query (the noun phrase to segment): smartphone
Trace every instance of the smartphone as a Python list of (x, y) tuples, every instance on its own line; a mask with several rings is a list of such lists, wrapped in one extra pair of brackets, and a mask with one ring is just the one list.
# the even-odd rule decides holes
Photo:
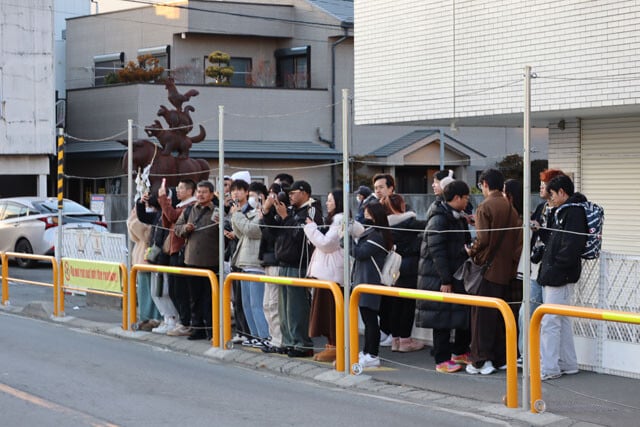
[(310, 206), (308, 210), (308, 217), (312, 220), (314, 221), (315, 215), (315, 210), (316, 210), (314, 206)]

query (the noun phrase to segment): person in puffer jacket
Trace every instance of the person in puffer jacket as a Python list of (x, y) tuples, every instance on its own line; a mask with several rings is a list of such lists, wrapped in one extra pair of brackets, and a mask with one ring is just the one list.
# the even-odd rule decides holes
[[(436, 203), (430, 211), (421, 247), (418, 271), (418, 289), (449, 293), (465, 293), (463, 281), (453, 278), (454, 273), (468, 259), (464, 247), (471, 240), (466, 219), (461, 213), (467, 205), (470, 191), (466, 183), (459, 181), (453, 181), (446, 186), (443, 192), (443, 199)], [(469, 307), (463, 305), (419, 300), (416, 321), (418, 327), (433, 328), (433, 352), (438, 372), (449, 373), (461, 370), (464, 364), (469, 363), (470, 327)], [(455, 329), (455, 341), (450, 343), (451, 331)]]
[[(538, 276), (538, 282), (543, 287), (543, 303), (570, 305), (573, 293), (573, 285), (580, 279), (582, 263), (581, 255), (586, 245), (587, 222), (584, 209), (580, 206), (570, 205), (587, 201), (585, 196), (574, 191), (574, 184), (568, 176), (562, 174), (552, 179), (547, 185), (547, 190), (550, 194), (549, 203), (552, 207), (550, 231), (546, 244)], [(570, 317), (555, 315), (547, 315), (542, 318), (540, 340), (541, 362), (541, 377), (542, 381), (577, 373), (578, 369)]]

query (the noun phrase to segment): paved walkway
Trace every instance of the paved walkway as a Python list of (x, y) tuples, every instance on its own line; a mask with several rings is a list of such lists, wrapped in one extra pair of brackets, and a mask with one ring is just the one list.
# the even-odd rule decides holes
[[(282, 355), (264, 354), (258, 350), (239, 347), (229, 350), (214, 349), (205, 341), (189, 341), (183, 337), (175, 338), (151, 333), (123, 331), (120, 327), (121, 311), (98, 306), (85, 306), (79, 298), (77, 305), (67, 305), (68, 316), (54, 321), (104, 334), (166, 347), (177, 351), (205, 356), (229, 363), (237, 363), (260, 370), (265, 369), (283, 374), (386, 395), (400, 399), (439, 401), (448, 407), (489, 415), (493, 418), (503, 419), (509, 425), (572, 426), (602, 425), (607, 426), (636, 426), (640, 417), (640, 380), (582, 371), (578, 374), (543, 383), (542, 393), (546, 406), (546, 413), (534, 414), (523, 408), (520, 388), (518, 409), (507, 408), (502, 402), (506, 389), (506, 374), (502, 371), (488, 376), (470, 375), (463, 372), (452, 374), (437, 373), (428, 348), (414, 353), (392, 353), (389, 348), (381, 348), (382, 367), (375, 369), (367, 369), (361, 375), (355, 376), (336, 372), (328, 363), (314, 362), (310, 359), (292, 359)], [(43, 318), (50, 318), (51, 303), (35, 302), (21, 306), (0, 307), (2, 311)], [(315, 346), (320, 350), (324, 344), (318, 340)]]

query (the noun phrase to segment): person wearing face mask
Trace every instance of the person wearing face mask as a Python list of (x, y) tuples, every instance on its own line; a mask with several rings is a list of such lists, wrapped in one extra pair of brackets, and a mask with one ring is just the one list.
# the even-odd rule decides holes
[[(454, 278), (455, 271), (463, 264), (467, 257), (464, 247), (471, 241), (468, 226), (461, 213), (467, 204), (470, 191), (467, 183), (451, 180), (442, 193), (443, 197), (430, 212), (422, 239), (418, 269), (418, 289), (439, 292), (465, 294), (463, 281)], [(470, 362), (470, 311), (467, 306), (456, 304), (449, 304), (423, 300), (419, 300), (417, 304), (418, 310), (416, 318), (416, 326), (433, 329), (433, 355), (435, 359), (436, 371), (442, 373), (451, 373), (459, 371)], [(455, 339), (451, 342), (452, 330), (455, 330)]]
[[(236, 203), (230, 207), (229, 211), (233, 233), (238, 240), (237, 246), (231, 260), (231, 265), (245, 273), (256, 274), (266, 274), (259, 259), (260, 242), (262, 235), (260, 224), (261, 217), (261, 210), (258, 206), (260, 200), (266, 198), (266, 188), (263, 184), (256, 182), (249, 184), (239, 179), (231, 185), (231, 194)], [(241, 281), (241, 291), (242, 307), (249, 330), (245, 332), (251, 336), (241, 344), (245, 346), (251, 346), (255, 348), (263, 348), (269, 337), (269, 330), (263, 309), (264, 286), (262, 282)]]

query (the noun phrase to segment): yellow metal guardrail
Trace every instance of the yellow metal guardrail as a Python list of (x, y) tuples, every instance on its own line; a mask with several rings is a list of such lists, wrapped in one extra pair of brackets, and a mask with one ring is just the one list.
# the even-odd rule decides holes
[(54, 315), (58, 317), (58, 293), (56, 292), (58, 283), (58, 264), (54, 256), (39, 255), (13, 252), (1, 252), (0, 257), (2, 264), (2, 305), (7, 305), (9, 298), (9, 288), (8, 284), (9, 274), (9, 257), (14, 258), (21, 258), (48, 261), (52, 264), (52, 283), (41, 282), (22, 279), (12, 278), (13, 281), (21, 283), (54, 288), (53, 295)]
[[(54, 287), (54, 315), (57, 316), (65, 312), (64, 290), (76, 291), (100, 295), (112, 296), (122, 299), (122, 329), (126, 331), (128, 323), (128, 311), (127, 311), (129, 291), (127, 269), (123, 263), (109, 262), (99, 262), (102, 264), (117, 265), (119, 270), (121, 281), (121, 292), (108, 291), (93, 289), (86, 287), (65, 286), (65, 263), (69, 261), (85, 261), (87, 260), (68, 258), (61, 258), (60, 263), (58, 285)], [(58, 309), (56, 309), (56, 301)]]
[(224, 282), (222, 294), (223, 312), (223, 324), (224, 330), (223, 335), (224, 349), (231, 340), (231, 318), (230, 311), (231, 285), (233, 280), (242, 280), (246, 281), (267, 283), (286, 286), (309, 287), (327, 289), (332, 292), (336, 308), (336, 348), (338, 352), (336, 359), (336, 370), (342, 373), (345, 369), (344, 362), (344, 306), (342, 292), (339, 286), (334, 282), (312, 279), (260, 275), (256, 274), (240, 273), (230, 273), (226, 277)]
[(194, 268), (167, 266), (147, 264), (136, 264), (131, 267), (129, 285), (130, 283), (129, 314), (130, 323), (127, 326), (127, 330), (131, 330), (131, 325), (137, 321), (137, 295), (136, 291), (137, 275), (137, 271), (166, 273), (168, 274), (192, 276), (204, 277), (208, 277), (211, 285), (212, 297), (212, 346), (220, 346), (219, 319), (220, 319), (218, 281), (216, 274), (212, 270)]
[(546, 403), (542, 400), (541, 383), (540, 360), (540, 328), (542, 319), (544, 315), (549, 314), (582, 318), (616, 322), (640, 324), (640, 314), (636, 313), (600, 309), (584, 307), (579, 307), (555, 304), (542, 304), (535, 309), (530, 322), (529, 337), (529, 361), (531, 381), (530, 382), (530, 397), (531, 413), (544, 412), (546, 409)]
[(350, 359), (351, 373), (355, 374), (353, 367), (357, 366), (358, 360), (359, 339), (358, 330), (358, 305), (361, 294), (366, 293), (410, 299), (418, 299), (446, 303), (452, 303), (473, 306), (478, 306), (498, 309), (504, 318), (506, 337), (506, 352), (507, 368), (506, 395), (503, 400), (508, 408), (516, 408), (518, 404), (517, 399), (517, 368), (516, 364), (517, 354), (517, 336), (515, 320), (511, 308), (504, 300), (497, 298), (451, 293), (446, 293), (367, 284), (360, 284), (351, 291), (349, 311)]

